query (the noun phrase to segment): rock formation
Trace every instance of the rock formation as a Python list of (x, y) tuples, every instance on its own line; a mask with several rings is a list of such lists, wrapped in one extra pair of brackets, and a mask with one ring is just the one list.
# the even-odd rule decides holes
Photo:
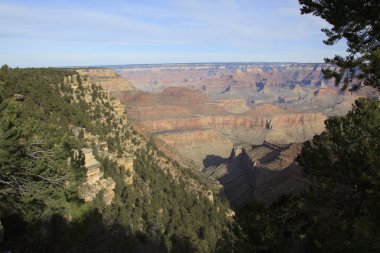
[[(110, 152), (106, 139), (101, 139), (99, 135), (94, 135), (83, 128), (75, 126), (69, 127), (76, 138), (81, 138), (88, 147), (81, 150), (85, 158), (86, 180), (80, 187), (80, 196), (86, 201), (91, 201), (101, 193), (104, 201), (106, 205), (110, 205), (113, 200), (114, 196), (115, 181), (110, 177), (104, 178), (100, 162), (94, 157), (95, 151), (99, 157), (108, 159), (117, 163), (120, 169), (121, 176), (127, 185), (132, 185), (135, 173), (133, 167), (133, 151), (139, 147), (133, 144), (130, 140), (126, 139), (120, 143), (125, 148), (123, 153)], [(111, 132), (107, 133), (108, 136), (113, 137), (117, 134), (124, 132), (123, 128), (123, 124), (128, 124), (124, 106), (120, 101), (115, 99), (111, 96), (110, 91), (96, 91), (102, 93), (95, 101), (91, 93), (94, 92), (92, 83), (103, 84), (108, 90), (117, 89), (130, 89), (129, 82), (117, 75), (112, 70), (106, 69), (87, 69), (78, 71), (88, 75), (79, 77), (77, 76), (67, 76), (64, 83), (70, 84), (75, 93), (80, 93), (79, 88), (83, 89), (82, 97), (86, 102), (96, 105), (92, 107), (91, 112), (95, 115), (99, 115), (97, 124), (101, 124), (107, 120), (104, 111), (108, 109), (110, 115), (117, 124), (113, 124), (113, 128)], [(103, 111), (100, 115), (98, 110)], [(130, 153), (126, 153), (127, 149)], [(79, 154), (79, 151), (74, 151)]]
[(289, 144), (306, 141), (324, 130), (324, 122), (328, 116), (345, 114), (351, 107), (355, 99), (363, 94), (342, 91), (335, 87), (334, 80), (323, 80), (322, 69), (330, 66), (319, 64), (297, 64), (285, 63), (243, 64), (175, 64), (130, 66), (115, 70), (122, 76), (127, 78), (138, 90), (126, 90), (116, 84), (112, 92), (123, 104), (129, 117), (140, 133), (149, 133), (156, 137), (161, 148), (170, 156), (179, 157), (186, 164), (193, 162), (221, 182), (228, 197), (237, 206), (253, 198), (269, 202), (276, 198), (279, 194), (297, 191), (308, 185), (300, 174), (300, 167), (293, 161), (300, 148), (299, 144)]
[(110, 205), (113, 199), (115, 194), (113, 190), (114, 190), (115, 186), (115, 182), (112, 178), (108, 177), (109, 178), (103, 178), (103, 172), (101, 171), (100, 164), (95, 158), (93, 154), (93, 149), (83, 148), (82, 152), (85, 157), (85, 167), (87, 172), (87, 176), (86, 181), (81, 185), (79, 193), (81, 198), (82, 198), (86, 201), (92, 201), (102, 190), (103, 194), (103, 200), (106, 205)]
[(291, 109), (285, 109), (276, 105), (269, 104), (250, 108), (244, 105), (242, 110), (236, 109), (232, 110), (230, 105), (238, 106), (242, 104), (242, 100), (236, 99), (227, 100), (227, 106), (218, 101), (211, 101), (205, 97), (199, 97), (198, 92), (188, 91), (182, 92), (183, 89), (171, 89), (163, 92), (167, 95), (140, 93), (127, 94), (120, 98), (126, 106), (129, 117), (137, 121), (148, 131), (174, 147), (182, 154), (202, 165), (204, 159), (209, 155), (227, 156), (234, 143), (248, 142), (254, 144), (259, 144), (266, 140), (278, 143), (300, 142), (309, 139), (315, 134), (321, 132), (324, 128), (324, 121), (327, 117), (321, 113), (309, 112), (301, 112)]
[(98, 85), (101, 85), (103, 89), (104, 89), (111, 92), (112, 91), (124, 91), (135, 90), (135, 88), (129, 81), (117, 74), (114, 70), (110, 69), (101, 69), (87, 68), (85, 69), (78, 69), (77, 71), (80, 75), (85, 76), (87, 76), (90, 81)]
[(308, 182), (301, 174), (301, 169), (294, 160), (299, 154), (302, 145), (297, 143), (288, 145), (276, 145), (266, 142), (261, 145), (255, 146), (245, 145), (234, 146), (230, 158), (226, 159), (218, 166), (212, 166), (205, 169), (206, 172), (220, 181), (224, 187), (224, 191), (234, 206), (239, 206), (252, 199), (268, 202), (272, 201), (282, 194), (298, 192), (308, 186)]

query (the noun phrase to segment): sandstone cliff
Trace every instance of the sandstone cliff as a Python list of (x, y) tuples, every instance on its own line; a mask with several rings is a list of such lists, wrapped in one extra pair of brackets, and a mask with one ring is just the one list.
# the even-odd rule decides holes
[(108, 91), (125, 91), (134, 90), (136, 89), (127, 79), (123, 78), (114, 71), (115, 70), (109, 69), (100, 69), (88, 68), (86, 69), (78, 69), (77, 71), (80, 75), (84, 77), (85, 76), (92, 82), (98, 85), (101, 85), (103, 89), (107, 90)]
[(265, 140), (277, 143), (302, 142), (323, 131), (326, 116), (318, 112), (300, 112), (295, 109), (287, 109), (274, 104), (257, 105), (249, 107), (240, 99), (228, 99), (212, 101), (201, 92), (177, 87), (178, 88), (169, 88), (160, 94), (155, 94), (144, 92), (133, 92), (125, 93), (119, 98), (126, 106), (129, 117), (139, 122), (140, 126), (149, 132), (154, 134), (174, 147), (183, 155), (195, 161), (199, 164), (203, 164), (208, 155), (227, 156), (233, 144), (244, 143), (260, 144)]
[(104, 178), (103, 173), (100, 168), (101, 166), (99, 162), (95, 158), (93, 154), (93, 149), (81, 149), (85, 157), (85, 167), (87, 171), (87, 178), (80, 188), (79, 192), (79, 196), (86, 201), (90, 201), (94, 200), (97, 195), (98, 195), (100, 191), (103, 191), (103, 200), (106, 205), (110, 205), (115, 195), (114, 190), (116, 184), (114, 180), (110, 177)]
[[(110, 205), (115, 197), (114, 189), (116, 185), (115, 180), (111, 177), (103, 177), (104, 169), (101, 164), (95, 157), (95, 152), (101, 159), (107, 159), (117, 164), (121, 169), (119, 177), (123, 179), (126, 185), (133, 184), (135, 173), (133, 166), (133, 152), (140, 147), (132, 142), (132, 140), (121, 136), (126, 135), (130, 136), (132, 130), (128, 127), (128, 122), (123, 104), (111, 96), (109, 91), (101, 90), (97, 85), (93, 85), (94, 82), (106, 83), (106, 87), (111, 82), (118, 82), (118, 78), (113, 71), (102, 69), (89, 69), (81, 71), (90, 75), (92, 80), (87, 76), (67, 76), (64, 81), (65, 85), (70, 85), (73, 90), (73, 93), (78, 95), (73, 97), (75, 102), (82, 100), (89, 104), (92, 104), (91, 108), (87, 113), (92, 116), (97, 118), (97, 121), (92, 123), (96, 126), (97, 133), (103, 128), (109, 128), (108, 124), (113, 126), (109, 131), (100, 135), (91, 132), (84, 128), (71, 125), (70, 129), (77, 138), (81, 138), (87, 147), (82, 149), (81, 152), (84, 156), (84, 166), (86, 170), (86, 179), (80, 187), (79, 194), (86, 202), (94, 200), (101, 192), (105, 205)], [(123, 147), (117, 151), (109, 148), (110, 140), (114, 140), (116, 137), (119, 141), (119, 145)], [(79, 150), (73, 152), (79, 157)], [(121, 86), (125, 88), (125, 81)]]
[(140, 121), (152, 132), (158, 132), (176, 130), (207, 128), (225, 128), (244, 127), (248, 129), (257, 127), (262, 128), (273, 129), (277, 127), (290, 127), (298, 125), (305, 125), (319, 122), (323, 122), (327, 117), (320, 113), (290, 113), (288, 114), (270, 115), (266, 116), (260, 115), (256, 116), (240, 115), (210, 116), (202, 116), (187, 118), (170, 119), (160, 120), (146, 120)]

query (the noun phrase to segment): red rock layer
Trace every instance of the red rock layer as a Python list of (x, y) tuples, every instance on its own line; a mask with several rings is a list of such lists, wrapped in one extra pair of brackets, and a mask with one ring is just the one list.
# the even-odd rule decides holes
[(180, 130), (204, 128), (228, 128), (243, 127), (249, 129), (257, 127), (262, 128), (266, 128), (289, 127), (299, 125), (313, 124), (323, 122), (327, 117), (321, 113), (292, 113), (290, 114), (285, 114), (269, 116), (262, 116), (258, 117), (254, 116), (238, 115), (212, 116), (204, 116), (192, 118), (171, 119), (161, 120), (145, 120), (141, 122), (144, 125), (152, 132), (159, 132), (173, 130)]

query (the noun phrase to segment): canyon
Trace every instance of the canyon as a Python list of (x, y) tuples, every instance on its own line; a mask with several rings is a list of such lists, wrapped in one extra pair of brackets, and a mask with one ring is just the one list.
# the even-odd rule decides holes
[(115, 71), (128, 80), (137, 89), (132, 91), (114, 90), (113, 94), (119, 98), (125, 106), (130, 118), (140, 123), (144, 129), (175, 148), (181, 154), (203, 167), (208, 167), (210, 155), (226, 158), (230, 155), (233, 145), (245, 143), (259, 145), (265, 141), (278, 144), (287, 144), (297, 142), (302, 142), (323, 131), (325, 118), (335, 115), (343, 115), (350, 109), (353, 102), (360, 94), (341, 89), (335, 85), (334, 80), (323, 79), (322, 69), (330, 67), (323, 64), (272, 63), (219, 63), (217, 64), (176, 64), (115, 66)]
[(269, 203), (277, 198), (279, 195), (299, 192), (306, 189), (311, 184), (302, 175), (301, 168), (295, 160), (300, 152), (302, 147), (301, 143), (274, 145), (265, 141), (262, 145), (235, 145), (232, 150), (230, 156), (217, 166), (210, 166), (206, 169), (206, 173), (213, 177), (218, 179), (224, 187), (224, 191), (230, 201), (232, 206), (238, 206), (252, 199)]
[[(373, 90), (362, 89), (358, 91), (343, 90), (333, 79), (323, 79), (322, 69), (331, 67), (324, 64), (276, 63), (216, 63), (214, 64), (168, 64), (115, 66), (108, 70), (85, 69), (86, 75), (92, 80), (99, 83), (122, 103), (129, 118), (140, 132), (149, 134), (175, 151), (179, 155), (192, 162), (201, 170), (208, 175), (219, 180), (225, 193), (233, 205), (237, 206), (253, 198), (264, 201), (270, 201), (280, 194), (301, 190), (306, 184), (295, 161), (303, 142), (324, 131), (324, 121), (331, 116), (346, 114), (352, 107), (353, 102), (360, 96), (378, 97)], [(240, 150), (237, 156), (236, 149)]]

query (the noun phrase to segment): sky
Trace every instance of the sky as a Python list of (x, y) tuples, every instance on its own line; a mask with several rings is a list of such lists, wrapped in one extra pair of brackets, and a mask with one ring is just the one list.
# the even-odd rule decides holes
[(323, 44), (324, 35), (320, 30), (328, 25), (323, 19), (309, 15), (301, 15), (298, 0), (116, 0), (0, 0), (0, 65), (7, 64), (13, 67), (66, 66), (85, 66), (156, 63), (233, 62), (323, 62), (324, 57), (330, 57), (336, 54), (344, 54), (345, 46), (344, 41), (332, 47)]

